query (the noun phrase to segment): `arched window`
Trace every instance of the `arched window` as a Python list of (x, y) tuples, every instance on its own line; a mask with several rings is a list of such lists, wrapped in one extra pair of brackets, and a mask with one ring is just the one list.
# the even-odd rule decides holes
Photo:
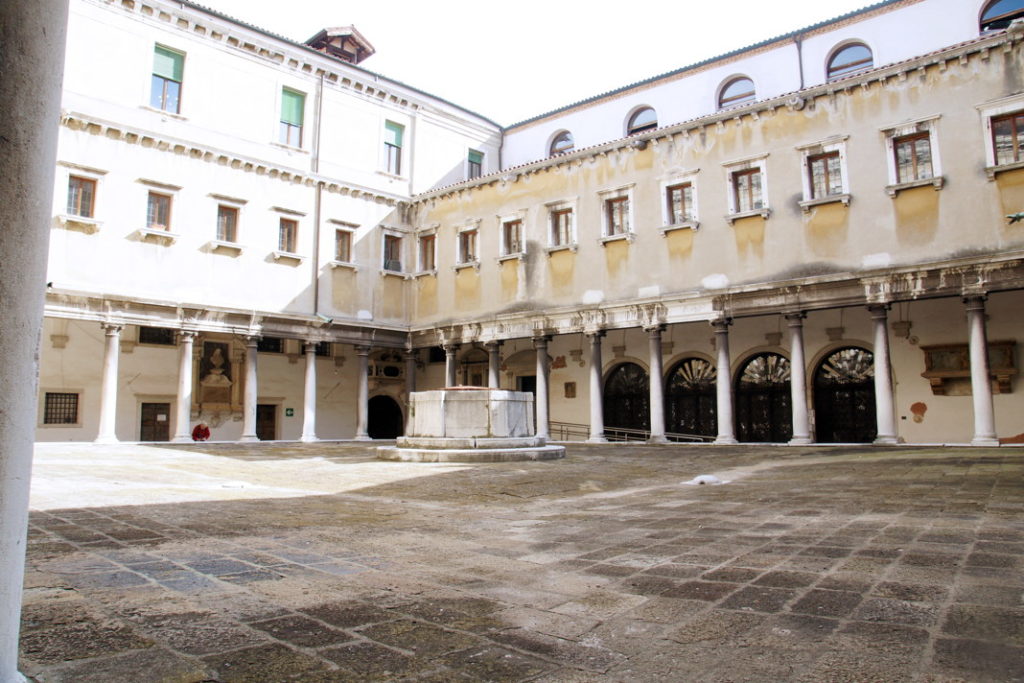
[(871, 50), (865, 45), (861, 43), (853, 43), (844, 46), (834, 52), (827, 64), (827, 77), (829, 81), (844, 77), (853, 73), (867, 69), (873, 66), (873, 56)]
[(847, 347), (833, 351), (821, 361), (814, 375), (814, 397), (816, 441), (824, 443), (865, 443), (873, 441), (877, 434), (875, 404), (873, 354), (865, 349), (856, 347)]
[(1024, 17), (1024, 0), (991, 0), (982, 11), (980, 21), (980, 32), (985, 32), (1006, 29), (1014, 19)]
[(722, 109), (753, 101), (756, 99), (755, 87), (753, 81), (745, 76), (741, 76), (730, 80), (721, 90), (719, 95), (718, 104), (719, 108)]
[(574, 150), (574, 140), (572, 134), (568, 131), (560, 131), (552, 140), (549, 149), (549, 155), (553, 156), (570, 152)]
[(717, 432), (716, 368), (706, 359), (691, 357), (683, 360), (676, 364), (669, 373), (665, 388), (665, 407), (667, 432), (705, 436), (715, 436)]
[(643, 107), (632, 114), (627, 123), (627, 135), (632, 135), (657, 128), (658, 123), (656, 113), (654, 109), (650, 107)]
[(745, 363), (736, 380), (735, 398), (737, 437), (742, 442), (786, 442), (792, 437), (790, 374), (790, 364), (788, 359), (776, 353), (767, 352), (755, 355)]
[(603, 401), (603, 413), (606, 429), (616, 429), (650, 430), (649, 411), (649, 385), (647, 372), (640, 366), (634, 363), (626, 362), (615, 367), (609, 374), (604, 384)]

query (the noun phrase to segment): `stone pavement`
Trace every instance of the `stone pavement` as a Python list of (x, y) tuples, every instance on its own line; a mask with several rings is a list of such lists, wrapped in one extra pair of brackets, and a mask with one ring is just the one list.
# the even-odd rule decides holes
[[(39, 681), (115, 682), (190, 681), (1024, 681), (1024, 449), (756, 447), (572, 445), (564, 461), (459, 466), (378, 462), (363, 444), (269, 444), (172, 447), (39, 445), (37, 451), (22, 633), (22, 670)], [(715, 474), (724, 485), (685, 485), (700, 474)]]

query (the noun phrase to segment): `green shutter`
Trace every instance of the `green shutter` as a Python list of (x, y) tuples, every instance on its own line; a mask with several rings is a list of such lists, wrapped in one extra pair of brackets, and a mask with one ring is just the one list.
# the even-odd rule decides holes
[(477, 151), (473, 150), (469, 150), (468, 159), (470, 163), (482, 164), (484, 156), (482, 152)]
[(184, 55), (167, 49), (160, 46), (155, 46), (153, 74), (180, 83), (183, 79), (183, 71)]
[(281, 121), (288, 124), (301, 127), (303, 123), (304, 103), (304, 95), (294, 91), (282, 89), (282, 106)]
[(388, 121), (385, 123), (385, 142), (397, 147), (401, 147), (403, 137), (404, 127), (398, 124)]

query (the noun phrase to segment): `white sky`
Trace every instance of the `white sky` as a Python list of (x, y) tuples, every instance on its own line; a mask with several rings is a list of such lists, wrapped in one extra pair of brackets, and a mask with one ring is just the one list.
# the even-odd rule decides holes
[(730, 0), (726, 1), (688, 0), (614, 3), (597, 0), (507, 0), (501, 3), (476, 0), (406, 0), (343, 2), (336, 0), (196, 0), (199, 4), (301, 43), (324, 27), (354, 25), (377, 50), (361, 66), (440, 97), (506, 125), (597, 94), (822, 21), (870, 4), (872, 0)]

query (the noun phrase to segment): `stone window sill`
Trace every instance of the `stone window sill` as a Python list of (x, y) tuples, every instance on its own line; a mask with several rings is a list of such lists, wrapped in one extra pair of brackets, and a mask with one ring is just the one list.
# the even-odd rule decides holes
[(272, 256), (275, 261), (291, 265), (296, 265), (301, 264), (305, 257), (298, 254), (276, 250), (272, 252)]
[(392, 270), (383, 269), (380, 271), (381, 277), (393, 277), (404, 280), (411, 279), (411, 275), (400, 271), (396, 271)]
[(480, 264), (479, 260), (474, 260), (456, 264), (453, 266), (453, 270), (457, 272), (464, 269), (473, 268), (479, 272)]
[(1012, 163), (985, 167), (985, 171), (988, 181), (994, 181), (997, 174), (1004, 172), (1022, 169), (1024, 169), (1024, 161)]
[(103, 223), (92, 218), (66, 214), (62, 214), (57, 216), (58, 223), (62, 228), (79, 231), (88, 234), (93, 234), (99, 231)]
[(936, 191), (941, 190), (944, 185), (944, 176), (937, 176), (932, 178), (923, 179), (890, 185), (886, 186), (886, 191), (889, 196), (894, 197), (901, 191), (919, 187), (934, 186)]
[(831, 195), (812, 199), (799, 202), (799, 205), (804, 213), (808, 213), (812, 207), (828, 204), (840, 202), (845, 206), (849, 206), (851, 198), (851, 194), (840, 194), (836, 195)]
[(634, 240), (635, 234), (631, 232), (616, 234), (617, 235), (604, 236), (599, 239), (600, 245), (605, 246), (610, 242), (625, 241), (631, 244)]
[(178, 113), (160, 109), (146, 105), (141, 105), (142, 109), (150, 112), (182, 121), (188, 121), (188, 118)]
[(179, 235), (166, 230), (145, 227), (138, 229), (135, 233), (140, 240), (161, 244), (167, 246), (172, 244), (178, 239)]
[(695, 230), (699, 229), (699, 222), (692, 220), (666, 226), (660, 228), (660, 233), (664, 236), (673, 231), (686, 229)]
[(332, 269), (342, 268), (349, 269), (357, 273), (359, 269), (356, 264), (349, 262), (336, 260), (332, 260), (329, 265), (330, 265)]
[(517, 252), (500, 256), (496, 259), (499, 263), (513, 260), (522, 260), (526, 257), (524, 252)]
[(738, 220), (751, 217), (759, 216), (766, 220), (770, 217), (771, 211), (769, 207), (764, 207), (756, 209), (728, 214), (725, 218), (728, 223), (732, 225)]
[(309, 154), (309, 151), (300, 147), (297, 147), (276, 141), (271, 141), (271, 146), (288, 151), (303, 154)]
[(379, 170), (375, 172), (378, 173), (377, 174), (393, 180), (405, 181), (409, 179), (406, 176), (398, 175), (385, 171)]
[(436, 277), (437, 273), (436, 268), (431, 270), (426, 270), (415, 273), (412, 275), (413, 279), (427, 276), (431, 276)]
[(560, 245), (548, 246), (545, 250), (548, 255), (558, 252), (563, 251), (570, 251), (573, 253), (577, 253), (577, 246), (574, 242), (573, 244)]
[(207, 244), (209, 249), (212, 253), (217, 253), (232, 256), (237, 256), (241, 254), (243, 250), (243, 246), (237, 243), (220, 240), (213, 240)]

